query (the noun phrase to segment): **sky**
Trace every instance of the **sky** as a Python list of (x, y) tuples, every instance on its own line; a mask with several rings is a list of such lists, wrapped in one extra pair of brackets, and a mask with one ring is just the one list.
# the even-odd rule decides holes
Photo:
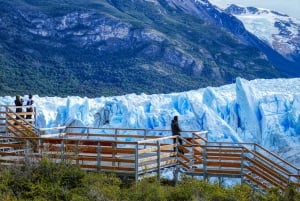
[(295, 18), (300, 19), (300, 0), (208, 0), (212, 3), (216, 5), (221, 8), (224, 8), (231, 4), (237, 4), (247, 6), (253, 6), (277, 11), (288, 15)]

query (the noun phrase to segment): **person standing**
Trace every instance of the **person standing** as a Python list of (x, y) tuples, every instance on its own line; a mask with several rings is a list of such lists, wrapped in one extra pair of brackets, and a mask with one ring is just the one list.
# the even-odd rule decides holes
[[(178, 116), (174, 116), (172, 121), (171, 124), (172, 135), (175, 136), (181, 136), (180, 131), (181, 133), (181, 128), (180, 128), (178, 120)], [(183, 144), (182, 139), (178, 138), (179, 144), (181, 145)], [(179, 148), (178, 151), (182, 154), (184, 154), (183, 150)], [(174, 138), (174, 144), (176, 144), (176, 138)], [(174, 147), (174, 151), (176, 151), (176, 147)]]
[(33, 108), (32, 106), (34, 102), (32, 98), (32, 94), (30, 94), (28, 95), (29, 99), (27, 100), (26, 107), (26, 111), (28, 114), (26, 115), (26, 119), (31, 119), (32, 117)]
[[(15, 101), (14, 100), (16, 108), (16, 113), (22, 113), (23, 111), (22, 107), (23, 105), (23, 99), (19, 96), (21, 95), (17, 95)], [(19, 115), (23, 118), (25, 116), (21, 115)], [(20, 119), (17, 115), (16, 119)]]

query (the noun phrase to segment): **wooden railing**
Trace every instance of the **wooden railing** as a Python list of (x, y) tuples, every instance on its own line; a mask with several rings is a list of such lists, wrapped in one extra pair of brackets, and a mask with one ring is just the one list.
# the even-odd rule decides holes
[[(47, 157), (55, 161), (66, 161), (70, 163), (79, 165), (83, 169), (93, 171), (100, 171), (113, 172), (122, 175), (129, 175), (137, 180), (150, 173), (155, 173), (160, 178), (161, 170), (167, 168), (173, 168), (178, 171), (182, 169), (185, 174), (200, 176), (204, 178), (215, 177), (234, 177), (241, 178), (242, 182), (247, 182), (257, 185), (262, 188), (266, 189), (274, 186), (282, 190), (286, 189), (289, 183), (295, 183), (299, 188), (299, 169), (286, 162), (257, 144), (247, 143), (211, 143), (201, 136), (196, 133), (191, 133), (190, 137), (181, 138), (185, 142), (183, 146), (173, 144), (173, 139), (178, 137), (173, 136), (161, 137), (153, 135), (149, 136), (135, 134), (129, 141), (127, 140), (130, 134), (116, 134), (116, 130), (112, 133), (106, 134), (102, 133), (100, 139), (96, 139), (94, 134), (89, 135), (94, 139), (81, 138), (77, 136), (80, 134), (67, 133), (62, 137), (24, 137), (2, 136), (0, 146), (0, 161), (2, 165), (9, 165), (22, 164), (27, 160), (37, 161), (43, 157)], [(179, 148), (184, 149), (184, 155), (178, 152)], [(278, 161), (271, 160), (268, 155), (275, 157)], [(134, 129), (128, 129), (131, 133)], [(120, 129), (124, 132), (126, 129)], [(262, 154), (263, 151), (268, 153)]]
[(198, 150), (194, 150), (194, 160), (196, 165), (192, 166), (192, 170), (189, 170), (190, 166), (183, 166), (188, 172), (188, 174), (202, 176), (205, 178), (210, 177), (234, 177), (241, 178), (243, 182), (249, 182), (254, 185), (257, 185), (263, 189), (267, 189), (271, 187), (276, 187), (282, 190), (286, 189), (290, 183), (294, 183), (300, 188), (300, 170), (261, 146), (254, 143), (238, 143), (220, 142), (216, 143), (208, 142), (205, 145), (196, 145), (191, 147)]
[[(36, 114), (36, 110), (35, 107), (31, 106), (0, 106), (0, 127), (1, 133), (9, 133), (19, 137), (36, 137), (38, 132), (38, 130), (35, 125)], [(16, 108), (20, 108), (25, 109), (29, 107), (33, 108), (33, 112), (19, 112), (17, 113), (15, 112)], [(28, 114), (32, 117), (29, 119), (25, 119)]]
[[(300, 170), (258, 144), (250, 143), (207, 142), (207, 131), (182, 131), (182, 137), (178, 137), (172, 136), (171, 130), (152, 130), (146, 129), (112, 128), (72, 127), (37, 128), (20, 116), (17, 122), (15, 117), (19, 115), (15, 113), (12, 109), (6, 107), (5, 116), (6, 131), (11, 134), (2, 136), (0, 146), (0, 163), (3, 165), (13, 165), (17, 163), (21, 164), (28, 160), (37, 161), (43, 157), (47, 157), (55, 161), (67, 161), (70, 163), (79, 165), (83, 169), (95, 171), (101, 171), (114, 172), (121, 175), (129, 175), (133, 177), (137, 180), (146, 175), (154, 173), (160, 178), (161, 170), (167, 168), (174, 168), (177, 173), (181, 170), (184, 174), (201, 176), (205, 179), (212, 177), (232, 177), (241, 178), (241, 182), (246, 182), (264, 189), (272, 187), (276, 187), (284, 191), (290, 183), (294, 183), (300, 189)], [(178, 144), (179, 138), (184, 142), (183, 145)], [(180, 153), (179, 149), (184, 151), (184, 154)], [(173, 144), (175, 138), (178, 142)], [(0, 115), (4, 115), (1, 111)]]

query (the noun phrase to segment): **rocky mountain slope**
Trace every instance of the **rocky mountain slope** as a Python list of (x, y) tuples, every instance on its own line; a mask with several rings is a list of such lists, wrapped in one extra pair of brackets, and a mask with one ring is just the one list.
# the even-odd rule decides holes
[(294, 62), (298, 62), (298, 66), (300, 66), (300, 21), (287, 15), (283, 14), (273, 11), (265, 9), (261, 9), (253, 7), (243, 7), (235, 5), (231, 5), (225, 9), (225, 12), (233, 15), (242, 21), (248, 31), (249, 31), (255, 35), (283, 56), (290, 61)]
[[(206, 1), (183, 0), (104, 0), (100, 1), (92, 0), (13, 0), (9, 1), (0, 0), (0, 95), (9, 95), (22, 94), (30, 92), (44, 96), (60, 96), (75, 95), (93, 97), (112, 95), (121, 95), (129, 93), (165, 93), (189, 90), (207, 86), (217, 86), (231, 82), (237, 77), (243, 77), (247, 79), (292, 76), (282, 69), (275, 68), (270, 53), (253, 44), (263, 44), (244, 29), (242, 24), (231, 16), (217, 10)], [(230, 25), (235, 24), (235, 31), (228, 31), (225, 26), (221, 27), (216, 21), (221, 16)], [(211, 14), (219, 12), (218, 17)]]

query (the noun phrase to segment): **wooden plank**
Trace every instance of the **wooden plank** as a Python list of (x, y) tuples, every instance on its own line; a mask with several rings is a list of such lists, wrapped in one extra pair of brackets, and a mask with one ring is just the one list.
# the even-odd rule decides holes
[(266, 173), (262, 171), (261, 170), (254, 167), (248, 166), (246, 166), (247, 169), (256, 175), (257, 175), (271, 184), (276, 187), (281, 188), (279, 189), (284, 190), (287, 183), (283, 183), (285, 186), (283, 186), (277, 181), (272, 177), (270, 175), (266, 175)]
[(195, 148), (193, 149), (195, 150), (193, 150), (196, 155), (202, 155), (202, 153), (201, 149)]
[(202, 164), (203, 162), (203, 160), (199, 157), (196, 155), (194, 155), (194, 161), (195, 159), (194, 164)]
[(184, 162), (179, 160), (180, 161), (178, 161), (181, 166), (182, 166), (187, 170), (191, 167), (185, 163)]
[(241, 148), (239, 148), (233, 149), (235, 148), (230, 149), (230, 148), (219, 147), (217, 148), (207, 148), (206, 151), (207, 154), (220, 153), (229, 153), (227, 152), (234, 153), (240, 153), (240, 156), (243, 152), (244, 153)]
[(255, 155), (259, 156), (259, 158), (260, 158), (264, 161), (268, 162), (269, 163), (273, 166), (279, 169), (287, 174), (293, 174), (285, 168), (281, 166), (277, 163), (276, 163), (268, 158), (264, 155), (256, 151), (254, 151)]
[(179, 145), (178, 148), (179, 149), (183, 151), (184, 153), (188, 153), (191, 151), (184, 146), (183, 145)]
[(160, 147), (160, 151), (169, 150), (173, 150), (174, 145), (172, 144), (168, 144), (164, 145), (161, 145)]
[(154, 156), (152, 156), (144, 158), (138, 160), (140, 164), (141, 163), (150, 162), (151, 161), (159, 159), (158, 158), (156, 155)]
[(0, 156), (25, 156), (25, 151), (21, 152), (0, 152)]
[[(161, 137), (159, 136), (146, 136), (142, 134), (121, 134), (109, 133), (111, 134), (103, 133), (92, 133), (91, 130), (88, 134), (84, 133), (68, 132), (66, 133), (66, 136), (86, 136), (103, 137), (120, 138), (126, 138), (131, 137), (129, 138), (148, 139), (157, 139)], [(68, 131), (68, 129), (76, 129), (76, 128), (67, 128), (67, 130)], [(86, 129), (88, 128), (80, 128), (82, 129)], [(77, 128), (78, 129), (81, 129), (79, 128), (81, 127)]]
[(269, 187), (265, 184), (255, 178), (248, 174), (244, 174), (246, 175), (244, 176), (252, 182), (258, 185), (264, 189), (268, 189)]
[[(81, 153), (96, 153), (98, 152), (98, 148), (97, 147), (85, 146), (80, 146), (64, 145), (64, 147), (63, 147), (65, 152), (69, 152), (71, 151)], [(135, 149), (129, 148), (115, 148), (105, 147), (101, 147), (100, 149), (100, 153), (109, 154), (133, 154), (135, 153)], [(44, 144), (43, 147), (43, 149), (45, 149), (49, 151), (61, 151), (61, 144)]]
[[(152, 169), (156, 169), (158, 165), (157, 163), (154, 163), (150, 164), (143, 164), (140, 166), (139, 167), (139, 171), (143, 171)], [(173, 165), (177, 164), (176, 163), (175, 159), (171, 159), (167, 161), (164, 161), (160, 162), (160, 166), (161, 168), (165, 166)]]
[(224, 157), (228, 157), (226, 156), (231, 157), (237, 157), (241, 158), (242, 156), (242, 154), (238, 153), (227, 153), (223, 152), (217, 153), (216, 152), (214, 153), (208, 152), (207, 155), (207, 157), (219, 157), (217, 156)]
[(43, 143), (60, 144), (62, 144), (60, 143), (64, 140), (63, 139), (51, 138), (50, 138), (42, 138), (41, 141)]
[(131, 148), (103, 148), (103, 150), (105, 149), (110, 151), (111, 153), (116, 154), (133, 154), (135, 153), (135, 149)]
[(182, 159), (187, 162), (190, 162), (191, 160), (191, 159), (183, 154), (179, 153), (178, 152), (178, 156)]
[[(117, 162), (121, 163), (119, 162), (128, 163), (135, 163), (135, 160), (133, 159), (128, 159), (127, 157), (127, 159), (119, 157), (120, 156), (115, 157), (111, 156), (107, 157), (109, 156), (100, 156), (101, 162)], [(97, 160), (97, 156), (77, 156), (76, 158), (76, 156), (72, 159), (84, 162), (85, 161), (92, 161), (96, 162)], [(70, 158), (72, 158), (71, 156)]]
[(206, 170), (207, 174), (215, 174), (230, 175), (228, 176), (233, 175), (239, 175), (240, 177), (241, 173), (240, 170), (235, 170), (225, 169), (227, 170), (223, 169), (221, 170), (219, 169), (208, 169)]
[(241, 168), (241, 163), (226, 162), (222, 161), (218, 162), (220, 161), (207, 161), (207, 168), (214, 167), (222, 167), (222, 168), (226, 167), (237, 168)]
[(228, 169), (224, 170), (225, 169), (205, 169), (205, 172), (203, 168), (194, 168), (193, 171), (197, 173), (202, 173), (206, 172), (206, 175), (207, 173), (209, 177), (209, 174), (214, 175), (223, 175), (224, 176), (228, 175), (228, 177), (233, 176), (241, 176), (241, 175), (240, 171), (236, 170), (232, 170)]
[(1, 142), (0, 147), (8, 147), (16, 149), (21, 149), (25, 148), (25, 145), (23, 144), (16, 144), (6, 143), (2, 143)]
[(139, 155), (140, 154), (144, 154), (153, 152), (157, 152), (158, 148), (157, 150), (157, 147), (151, 147), (153, 148), (149, 148), (138, 150)]
[(288, 175), (286, 176), (283, 175), (274, 169), (273, 169), (274, 167), (273, 166), (271, 167), (265, 165), (259, 161), (254, 159), (248, 158), (247, 157), (248, 161), (249, 161), (253, 164), (255, 168), (260, 168), (266, 175), (266, 173), (274, 178), (278, 181), (279, 179), (279, 182), (287, 183), (289, 182)]
[[(34, 116), (35, 113), (33, 112), (19, 112), (17, 113), (16, 114), (17, 114), (20, 116), (23, 116), (30, 115)], [(4, 113), (8, 115), (12, 118), (15, 117), (15, 114), (15, 113), (13, 113), (11, 112), (6, 113), (6, 112)]]
[[(127, 172), (134, 172), (135, 170), (134, 168), (128, 167), (124, 167), (108, 166), (101, 166), (100, 169), (103, 170), (109, 170), (111, 172), (115, 172), (117, 173), (118, 171)], [(97, 169), (98, 166), (97, 165), (89, 164), (80, 164), (79, 166), (82, 168), (86, 168), (98, 170)]]
[(206, 158), (208, 159), (206, 160), (216, 160), (227, 161), (231, 160), (229, 161), (240, 161), (240, 162), (242, 161), (242, 157), (240, 155), (239, 157), (233, 156), (227, 156), (229, 157), (225, 156), (212, 156), (208, 155)]
[[(155, 161), (158, 159), (157, 155), (152, 155), (154, 156), (149, 156), (144, 158), (140, 158), (139, 161), (139, 163), (141, 163)], [(170, 156), (174, 156), (173, 155), (172, 153), (165, 153), (167, 154), (162, 154), (160, 155), (160, 159), (169, 158)], [(134, 155), (131, 156), (134, 157)]]
[[(12, 133), (17, 135), (20, 136), (21, 133), (21, 135), (21, 136), (26, 137), (38, 137), (37, 135), (32, 129), (28, 128), (22, 124), (15, 125), (10, 123), (8, 123), (9, 127), (11, 127), (14, 129), (8, 128)], [(17, 132), (15, 131), (18, 131), (20, 134), (15, 133)], [(34, 128), (33, 126), (32, 128)]]

